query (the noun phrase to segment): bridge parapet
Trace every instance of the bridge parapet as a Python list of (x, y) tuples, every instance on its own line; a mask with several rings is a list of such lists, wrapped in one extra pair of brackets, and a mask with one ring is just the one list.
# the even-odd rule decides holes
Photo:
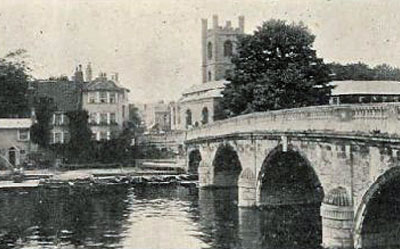
[(240, 116), (219, 121), (204, 126), (191, 129), (187, 133), (186, 141), (194, 141), (198, 139), (206, 138), (239, 133), (244, 133), (271, 132), (275, 131), (280, 132), (304, 132), (308, 131), (330, 133), (340, 133), (375, 134), (373, 135), (382, 134), (400, 135), (400, 103), (376, 103), (372, 104), (342, 105), (318, 106), (254, 113)]

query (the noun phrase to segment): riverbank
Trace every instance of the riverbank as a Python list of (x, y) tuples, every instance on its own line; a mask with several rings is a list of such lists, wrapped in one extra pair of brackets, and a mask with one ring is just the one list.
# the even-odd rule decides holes
[(106, 184), (110, 183), (143, 184), (179, 183), (186, 184), (196, 184), (197, 179), (197, 175), (181, 174), (177, 172), (166, 170), (146, 170), (135, 167), (127, 167), (129, 168), (95, 169), (59, 170), (49, 169), (28, 170), (24, 171), (24, 181), (20, 183), (13, 182), (7, 179), (7, 172), (0, 172), (0, 177), (4, 180), (0, 180), (0, 189), (30, 188), (48, 184), (58, 184), (93, 183)]

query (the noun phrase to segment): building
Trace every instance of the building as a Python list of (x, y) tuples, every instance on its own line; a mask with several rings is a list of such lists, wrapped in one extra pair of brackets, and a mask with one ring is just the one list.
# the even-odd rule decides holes
[(89, 122), (93, 135), (93, 139), (100, 140), (108, 140), (117, 136), (122, 130), (125, 124), (129, 119), (129, 111), (128, 94), (129, 90), (119, 85), (117, 81), (119, 76), (113, 76), (114, 81), (107, 78), (106, 73), (101, 73), (97, 78), (90, 82), (84, 84), (82, 90), (82, 109), (87, 111), (89, 115)]
[(83, 110), (89, 111), (89, 123), (93, 134), (93, 138), (97, 140), (110, 139), (122, 131), (124, 123), (129, 119), (128, 89), (119, 86), (118, 81), (118, 74), (115, 73), (112, 77), (113, 81), (108, 79), (105, 73), (101, 73), (96, 79), (92, 80), (92, 70), (89, 63), (86, 70), (86, 82), (84, 79), (84, 75), (81, 64), (77, 67), (71, 81), (66, 76), (58, 79), (39, 80), (32, 83), (33, 88), (34, 102), (37, 104), (46, 102), (54, 111), (51, 121), (52, 126), (50, 143), (68, 143), (70, 135), (68, 125), (69, 121), (67, 115), (68, 112)]
[(77, 80), (71, 81), (67, 79), (69, 78), (49, 80), (39, 80), (32, 83), (34, 90), (34, 101), (37, 105), (38, 103), (47, 104), (54, 112), (51, 121), (52, 127), (50, 139), (51, 139), (50, 143), (65, 143), (69, 141), (68, 118), (66, 114), (69, 112), (74, 111), (81, 110), (82, 97), (81, 95), (83, 83), (81, 71), (78, 67), (74, 78)]
[(331, 94), (330, 103), (334, 105), (341, 104), (370, 103), (377, 102), (396, 102), (400, 101), (400, 82), (394, 81), (350, 81), (334, 81), (329, 84), (334, 86)]
[(137, 106), (142, 120), (143, 120), (146, 131), (150, 133), (158, 133), (167, 132), (171, 130), (171, 116), (170, 107), (171, 103), (166, 103), (163, 101), (159, 101), (154, 103), (138, 104)]
[(227, 21), (224, 27), (218, 25), (218, 16), (214, 15), (211, 29), (208, 28), (208, 23), (206, 19), (202, 20), (202, 84), (195, 85), (184, 91), (181, 97), (176, 105), (171, 106), (171, 126), (175, 130), (182, 130), (211, 123), (224, 117), (224, 114), (220, 103), (222, 96), (221, 92), (229, 82), (226, 80), (233, 72), (234, 66), (231, 60), (232, 56), (236, 51), (236, 43), (239, 35), (244, 34), (244, 16), (238, 17), (238, 28), (232, 27), (231, 22)]
[(0, 166), (5, 167), (19, 166), (25, 161), (26, 157), (31, 150), (30, 135), (30, 129), (32, 125), (32, 120), (29, 118), (11, 118), (7, 119), (3, 118), (0, 121)]

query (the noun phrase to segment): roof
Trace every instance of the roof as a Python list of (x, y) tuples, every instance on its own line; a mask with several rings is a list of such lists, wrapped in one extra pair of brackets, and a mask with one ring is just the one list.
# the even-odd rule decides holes
[(0, 118), (0, 129), (21, 129), (30, 128), (32, 124), (32, 120), (29, 118)]
[(329, 84), (337, 87), (332, 90), (332, 95), (353, 95), (357, 94), (374, 95), (400, 95), (400, 82), (394, 81), (354, 81), (348, 80), (350, 81), (334, 81)]
[(200, 84), (193, 85), (193, 86), (187, 89), (183, 92), (183, 95), (193, 94), (195, 93), (207, 91), (212, 90), (220, 89), (224, 89), (226, 84), (227, 84), (230, 82), (225, 80), (221, 80), (219, 81), (213, 81)]
[(82, 84), (77, 82), (69, 81), (61, 81), (47, 80), (45, 81), (40, 81), (34, 82), (35, 94), (37, 98), (47, 97), (52, 99), (58, 111), (62, 111), (66, 112), (69, 111), (78, 110), (80, 105), (81, 99), (81, 92)]
[(115, 82), (111, 80), (109, 80), (103, 77), (99, 77), (92, 81), (93, 82), (88, 83), (84, 86), (84, 90), (89, 91), (99, 91), (103, 90), (114, 91), (123, 91), (128, 89), (122, 87)]
[(223, 80), (219, 81), (214, 81), (192, 86), (192, 87), (183, 92), (183, 95), (179, 101), (182, 102), (198, 100), (213, 98), (218, 98), (222, 97), (222, 92), (225, 87), (226, 84), (229, 84), (229, 81)]

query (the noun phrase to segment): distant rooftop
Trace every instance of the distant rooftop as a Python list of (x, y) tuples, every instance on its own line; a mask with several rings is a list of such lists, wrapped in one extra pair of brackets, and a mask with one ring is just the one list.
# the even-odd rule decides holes
[(183, 95), (179, 102), (182, 102), (196, 100), (211, 98), (217, 98), (222, 97), (222, 91), (225, 87), (226, 84), (229, 84), (229, 81), (225, 80), (221, 80), (219, 81), (215, 81), (194, 85), (188, 89), (184, 91), (182, 95)]
[(104, 90), (108, 90), (121, 91), (125, 90), (129, 91), (129, 90), (119, 85), (119, 84), (112, 80), (107, 80), (109, 79), (102, 77), (98, 77), (100, 78), (97, 78), (91, 82), (84, 85), (84, 90), (91, 91)]
[(400, 95), (400, 82), (396, 81), (354, 81), (348, 80), (350, 81), (334, 81), (329, 84), (336, 87), (332, 90), (332, 95)]
[(17, 129), (15, 128), (21, 129), (30, 128), (32, 124), (32, 120), (29, 118), (0, 118), (0, 129)]

